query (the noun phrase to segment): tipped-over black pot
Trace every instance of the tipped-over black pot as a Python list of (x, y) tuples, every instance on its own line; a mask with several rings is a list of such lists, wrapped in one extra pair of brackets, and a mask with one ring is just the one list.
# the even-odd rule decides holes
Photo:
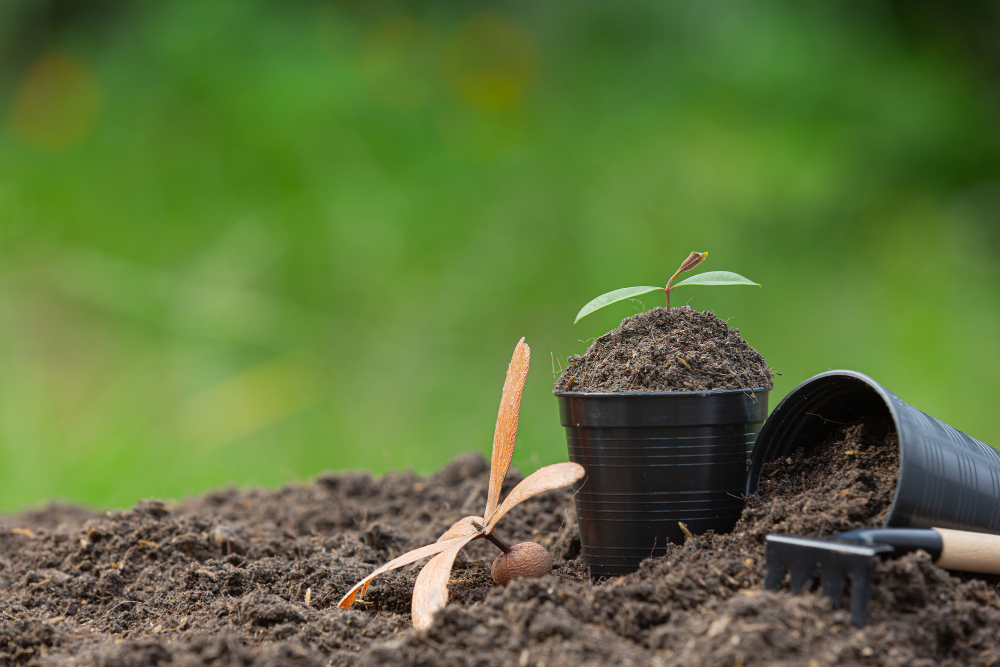
[(667, 542), (683, 543), (682, 521), (693, 534), (731, 531), (743, 511), (747, 456), (767, 414), (767, 389), (750, 389), (697, 392), (655, 392), (609, 393), (555, 392), (560, 408), (561, 422), (566, 429), (570, 460), (583, 465), (586, 471), (575, 496), (583, 557), (594, 579), (635, 572), (642, 560), (665, 553)]
[(821, 442), (839, 425), (867, 416), (888, 416), (893, 420), (898, 434), (900, 453), (900, 467), (894, 499), (885, 525), (892, 527), (935, 527), (1000, 534), (1000, 452), (980, 441), (909, 405), (868, 376), (853, 371), (837, 370), (820, 374), (800, 384), (779, 403), (761, 430), (752, 454), (746, 489), (747, 494), (757, 491), (763, 466), (768, 462), (787, 456), (800, 446), (808, 451)]

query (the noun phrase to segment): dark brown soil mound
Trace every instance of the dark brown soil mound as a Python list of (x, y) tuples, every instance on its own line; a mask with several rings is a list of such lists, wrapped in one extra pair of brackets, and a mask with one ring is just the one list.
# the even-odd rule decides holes
[(538, 540), (552, 551), (556, 562), (552, 575), (499, 588), (491, 583), (488, 567), (497, 550), (483, 541), (471, 543), (452, 574), (451, 601), (428, 632), (413, 631), (407, 614), (416, 568), (384, 575), (374, 582), (363, 603), (346, 612), (335, 607), (338, 598), (356, 580), (387, 559), (432, 540), (456, 518), (478, 510), (485, 500), (486, 464), (479, 455), (460, 458), (430, 479), (401, 473), (374, 480), (365, 475), (326, 475), (309, 484), (272, 491), (219, 491), (172, 508), (150, 500), (130, 511), (91, 516), (64, 510), (5, 519), (0, 530), (0, 664), (87, 665), (640, 665), (882, 665), (987, 665), (1000, 656), (1000, 594), (983, 579), (962, 580), (934, 567), (922, 552), (879, 565), (869, 626), (859, 631), (822, 596), (763, 591), (763, 535), (779, 529), (817, 535), (878, 522), (892, 494), (894, 435), (884, 424), (848, 425), (810, 460), (799, 453), (767, 470), (771, 488), (753, 500), (734, 534), (692, 538), (628, 576), (593, 586), (577, 556), (579, 548), (568, 489), (531, 499), (506, 517), (498, 529), (507, 541)]
[(660, 391), (697, 391), (729, 389), (771, 388), (773, 374), (762, 356), (741, 337), (738, 329), (733, 329), (712, 313), (696, 311), (687, 305), (669, 310), (658, 307), (623, 320), (620, 326), (596, 339), (583, 356), (569, 356), (568, 364), (555, 383), (555, 391), (607, 392)]

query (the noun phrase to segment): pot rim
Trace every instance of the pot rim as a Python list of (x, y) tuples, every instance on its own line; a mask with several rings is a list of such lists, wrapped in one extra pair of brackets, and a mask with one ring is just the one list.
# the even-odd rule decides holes
[[(758, 435), (749, 457), (750, 463), (747, 470), (745, 492), (747, 496), (758, 492), (763, 467), (766, 463), (777, 459), (777, 456), (766, 458), (769, 451), (774, 449), (769, 441), (777, 437), (771, 432), (786, 425), (782, 422), (790, 418), (779, 413), (786, 403), (792, 403), (799, 398), (799, 394), (808, 390), (816, 384), (835, 379), (849, 379), (860, 383), (873, 392), (881, 399), (896, 432), (899, 457), (896, 486), (886, 519), (883, 525), (887, 526), (895, 513), (900, 499), (902, 487), (901, 481), (906, 457), (902, 434), (902, 421), (897, 402), (906, 404), (892, 392), (866, 373), (848, 369), (831, 369), (805, 379), (787, 393), (771, 412)], [(758, 447), (762, 440), (761, 435), (768, 451)], [(772, 419), (777, 414), (779, 419)]]
[[(835, 378), (846, 378), (859, 382), (875, 393), (882, 400), (896, 431), (900, 432), (901, 420), (895, 400), (901, 400), (870, 376), (864, 373), (848, 369), (833, 369), (812, 376), (801, 382), (788, 392), (771, 411), (757, 438), (754, 448), (756, 454), (762, 435), (765, 445), (770, 445), (769, 438), (774, 438), (771, 432), (783, 426), (781, 411), (786, 404), (795, 401), (800, 393), (807, 390), (815, 384)], [(758, 468), (757, 456), (751, 455), (752, 464), (747, 473), (747, 493), (754, 477), (759, 481), (761, 472)], [(764, 464), (777, 458), (777, 456), (760, 462), (759, 467), (762, 468)], [(902, 469), (903, 449), (900, 445), (900, 469)], [(760, 448), (760, 458), (766, 456), (765, 450)], [(772, 419), (775, 415), (779, 415), (779, 419)], [(895, 509), (895, 496), (892, 508)]]
[(628, 396), (658, 398), (690, 396), (712, 396), (730, 394), (743, 394), (770, 391), (774, 388), (760, 387), (753, 388), (726, 389), (697, 391), (679, 391), (665, 392), (661, 391), (651, 392), (581, 392), (552, 390), (553, 395), (560, 397), (603, 398), (622, 397), (630, 397)]

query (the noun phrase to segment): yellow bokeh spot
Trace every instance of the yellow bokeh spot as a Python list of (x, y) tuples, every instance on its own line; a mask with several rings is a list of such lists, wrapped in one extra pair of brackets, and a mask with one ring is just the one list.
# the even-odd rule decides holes
[(529, 35), (516, 24), (501, 16), (492, 14), (481, 14), (466, 21), (453, 37), (444, 57), (444, 68), (454, 90), (462, 99), (481, 109), (496, 109), (512, 106), (520, 101), (533, 80), (536, 67), (536, 54), (534, 45)]
[(182, 427), (191, 438), (207, 446), (220, 446), (253, 434), (270, 426), (315, 404), (317, 400), (315, 385), (308, 370), (300, 363), (287, 358), (279, 358), (253, 367), (204, 389), (180, 404), (180, 418)]
[(31, 65), (17, 89), (12, 106), (11, 123), (18, 134), (29, 143), (42, 148), (55, 149), (64, 148), (84, 137), (95, 125), (100, 111), (100, 91), (96, 77), (85, 64), (65, 53), (53, 52), (42, 56)]

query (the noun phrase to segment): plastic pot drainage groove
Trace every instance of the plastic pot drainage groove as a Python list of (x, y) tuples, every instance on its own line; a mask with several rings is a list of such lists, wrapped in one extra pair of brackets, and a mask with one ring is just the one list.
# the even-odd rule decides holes
[(747, 389), (698, 392), (646, 392), (608, 393), (555, 392), (566, 432), (570, 459), (586, 467), (586, 477), (578, 483), (575, 501), (581, 537), (581, 552), (593, 578), (619, 576), (636, 570), (642, 560), (665, 553), (667, 542), (682, 543), (684, 536), (678, 522), (684, 522), (691, 533), (727, 532), (733, 529), (743, 510), (747, 456), (766, 417), (768, 389)]
[(868, 416), (885, 415), (891, 417), (897, 429), (900, 451), (900, 466), (894, 499), (885, 525), (891, 527), (937, 527), (1000, 534), (1000, 453), (984, 443), (909, 405), (868, 376), (852, 371), (838, 370), (820, 374), (800, 384), (780, 402), (761, 430), (754, 449), (746, 487), (747, 494), (757, 491), (763, 464), (789, 455), (800, 446), (808, 450), (820, 443), (840, 424)]

